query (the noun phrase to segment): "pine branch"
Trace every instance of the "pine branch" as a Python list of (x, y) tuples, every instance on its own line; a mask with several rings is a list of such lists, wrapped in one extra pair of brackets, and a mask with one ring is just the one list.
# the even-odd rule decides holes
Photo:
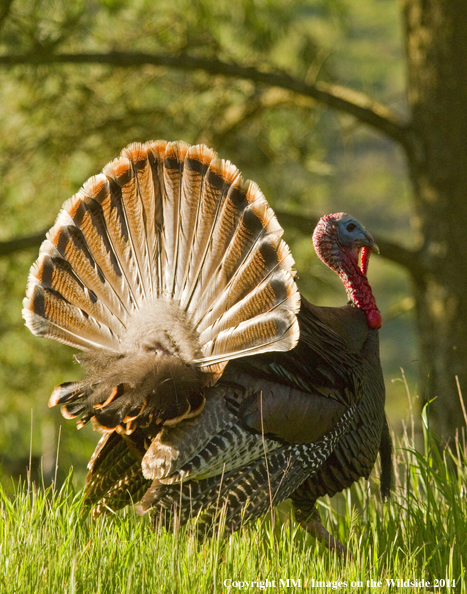
[(0, 32), (5, 22), (9, 16), (13, 2), (15, 0), (3, 0), (3, 4), (0, 8)]
[(322, 82), (308, 84), (281, 71), (269, 71), (254, 67), (245, 66), (212, 58), (195, 57), (184, 54), (175, 55), (161, 54), (149, 54), (137, 52), (121, 52), (113, 51), (106, 53), (55, 53), (37, 51), (33, 53), (0, 56), (0, 66), (59, 64), (105, 64), (117, 67), (130, 67), (150, 65), (188, 71), (201, 70), (213, 75), (221, 75), (226, 77), (246, 79), (255, 83), (282, 88), (309, 97), (332, 108), (355, 117), (358, 121), (371, 127), (402, 145), (409, 152), (412, 148), (412, 137), (410, 126), (385, 106), (373, 100), (366, 95), (341, 86)]
[(0, 242), (0, 256), (9, 256), (17, 252), (30, 248), (34, 247), (35, 248), (39, 247), (45, 238), (46, 230), (43, 231), (43, 232), (10, 240), (6, 241)]

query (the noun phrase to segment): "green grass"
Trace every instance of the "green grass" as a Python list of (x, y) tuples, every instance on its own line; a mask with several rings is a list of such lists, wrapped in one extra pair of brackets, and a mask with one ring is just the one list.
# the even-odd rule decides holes
[[(197, 541), (194, 526), (182, 527), (176, 534), (153, 530), (147, 518), (138, 518), (130, 508), (120, 514), (94, 521), (82, 513), (82, 491), (75, 493), (70, 476), (60, 491), (21, 486), (13, 498), (0, 491), (0, 593), (107, 593), (112, 594), (177, 592), (202, 594), (210, 592), (258, 592), (262, 587), (244, 585), (241, 590), (224, 584), (224, 580), (276, 582), (269, 592), (411, 592), (466, 592), (467, 532), (467, 488), (466, 449), (459, 439), (454, 450), (439, 449), (425, 430), (424, 454), (415, 452), (412, 437), (405, 436), (396, 442), (397, 471), (394, 490), (390, 503), (384, 504), (373, 494), (378, 481), (362, 482), (337, 501), (323, 500), (321, 514), (328, 527), (352, 552), (352, 558), (340, 558), (326, 550), (298, 527), (285, 506), (275, 513), (275, 521), (258, 521), (226, 539), (219, 532), (211, 540)], [(388, 587), (386, 579), (415, 580), (456, 580), (455, 588)], [(287, 586), (279, 581), (288, 579), (301, 580)], [(367, 579), (383, 583), (375, 587), (367, 586)], [(316, 587), (316, 581), (332, 583), (326, 587)], [(362, 588), (350, 584), (357, 581), (363, 582)]]

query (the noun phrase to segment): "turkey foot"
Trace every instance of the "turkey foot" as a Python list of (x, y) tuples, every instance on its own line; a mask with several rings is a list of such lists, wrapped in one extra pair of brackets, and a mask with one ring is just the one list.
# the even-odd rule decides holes
[(331, 551), (335, 551), (339, 556), (343, 556), (347, 554), (351, 555), (346, 547), (343, 545), (328, 532), (321, 523), (319, 519), (316, 519), (314, 515), (309, 520), (300, 524), (308, 533), (321, 542)]

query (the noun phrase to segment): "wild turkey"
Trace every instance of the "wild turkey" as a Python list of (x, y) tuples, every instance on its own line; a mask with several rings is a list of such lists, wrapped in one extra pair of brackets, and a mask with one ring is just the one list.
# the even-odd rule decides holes
[(208, 528), (220, 507), (224, 510), (227, 530), (237, 529), (243, 521), (254, 519), (291, 494), (302, 512), (325, 492), (341, 490), (371, 470), (382, 439), (384, 423), (384, 390), (378, 356), (377, 329), (382, 322), (365, 275), (371, 250), (377, 246), (361, 225), (344, 212), (322, 218), (313, 237), (319, 257), (342, 277), (352, 304), (339, 309), (317, 308), (303, 300), (300, 312), (300, 296), (294, 281), (293, 260), (274, 214), (256, 184), (243, 181), (237, 169), (206, 147), (160, 141), (129, 146), (66, 203), (41, 247), (38, 260), (31, 268), (23, 315), (31, 332), (72, 345), (83, 351), (76, 358), (86, 369), (85, 379), (56, 387), (48, 406), (61, 405), (65, 418), (78, 418), (78, 428), (90, 421), (103, 435), (90, 462), (86, 487), (87, 501), (96, 517), (107, 508), (116, 509), (140, 500), (140, 512), (150, 510), (165, 523), (184, 522), (202, 510), (202, 520)]

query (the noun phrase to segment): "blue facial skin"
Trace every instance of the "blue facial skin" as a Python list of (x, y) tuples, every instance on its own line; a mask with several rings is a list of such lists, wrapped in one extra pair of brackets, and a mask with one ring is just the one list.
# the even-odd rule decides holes
[(344, 215), (341, 219), (337, 221), (338, 239), (339, 243), (343, 246), (358, 249), (365, 247), (369, 248), (377, 252), (380, 252), (372, 237), (360, 223), (348, 215)]

